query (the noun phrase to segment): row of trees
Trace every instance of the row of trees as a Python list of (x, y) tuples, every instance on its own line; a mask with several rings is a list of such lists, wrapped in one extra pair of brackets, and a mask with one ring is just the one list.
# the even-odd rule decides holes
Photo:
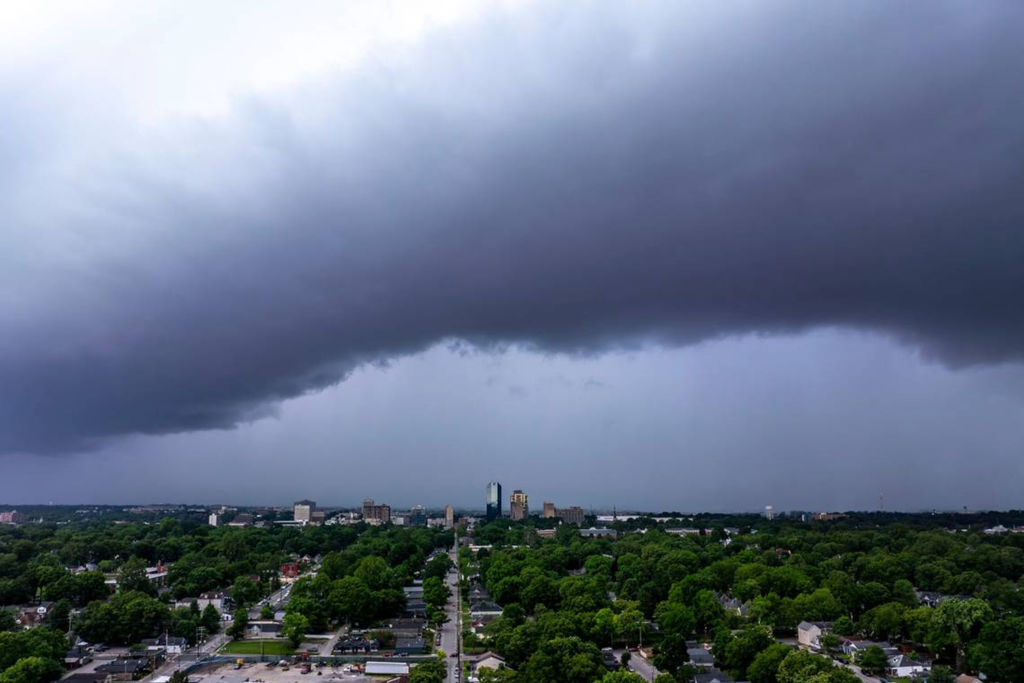
[[(790, 680), (824, 675), (815, 669), (833, 665), (829, 659), (795, 659), (783, 669), (792, 649), (778, 646), (774, 637), (793, 634), (800, 620), (834, 621), (838, 634), (899, 641), (934, 657), (956, 671), (983, 671), (995, 680), (1024, 680), (1023, 656), (1013, 655), (1024, 641), (1024, 605), (1020, 583), (1024, 567), (1024, 539), (1017, 535), (992, 536), (971, 531), (952, 534), (915, 517), (912, 525), (898, 520), (881, 527), (873, 517), (868, 525), (848, 520), (836, 524), (764, 523), (728, 538), (724, 531), (683, 537), (668, 534), (650, 519), (645, 533), (626, 534), (618, 539), (585, 539), (560, 529), (553, 540), (539, 540), (529, 526), (500, 521), (480, 527), (474, 535), (495, 545), (494, 552), (480, 551), (477, 566), (481, 580), (506, 613), (488, 627), (488, 646), (501, 653), (523, 681), (535, 680), (531, 663), (544, 643), (572, 637), (597, 646), (657, 641), (657, 667), (681, 680), (689, 678), (685, 642), (693, 637), (715, 642), (716, 659), (739, 678), (761, 681)], [(917, 589), (958, 591), (934, 608), (921, 604)], [(872, 651), (866, 665), (869, 669), (883, 666)], [(828, 680), (845, 678), (846, 671), (827, 671)], [(743, 616), (734, 606), (744, 604)]]
[[(400, 612), (406, 599), (400, 587), (422, 568), (426, 556), (448, 536), (435, 530), (366, 527), (246, 528), (212, 528), (195, 520), (164, 518), (153, 523), (113, 524), (108, 520), (61, 525), (50, 523), (0, 529), (0, 605), (52, 599), (47, 623), (64, 632), (69, 629), (89, 641), (128, 646), (165, 632), (194, 642), (201, 633), (214, 634), (221, 625), (220, 615), (213, 606), (200, 611), (194, 600), (191, 606), (173, 609), (171, 600), (198, 596), (201, 592), (227, 589), (238, 608), (231, 634), (244, 635), (250, 606), (277, 587), (278, 566), (296, 554), (323, 557), (323, 567), (316, 580), (301, 580), (293, 591), (292, 611), (285, 618), (283, 634), (297, 644), (309, 630), (325, 628), (328, 621), (367, 622)], [(26, 631), (34, 637), (54, 633), (61, 644), (44, 656), (7, 634), (18, 629), (11, 613), (0, 609), (0, 658), (1, 683), (42, 683), (53, 679), (51, 663), (58, 667), (68, 646), (62, 634), (42, 627)], [(173, 562), (168, 573), (169, 591), (158, 592), (146, 575), (146, 566)], [(107, 586), (105, 572), (117, 576), (116, 594)], [(96, 570), (82, 571), (79, 564), (96, 563)]]
[(73, 622), (73, 630), (89, 642), (130, 645), (164, 632), (185, 638), (193, 645), (201, 628), (208, 634), (216, 633), (220, 626), (220, 614), (211, 604), (201, 611), (195, 601), (187, 608), (170, 609), (165, 603), (138, 591), (123, 591), (104, 602), (97, 601), (90, 604)]
[(63, 671), (62, 663), (68, 644), (64, 635), (56, 630), (45, 628), (35, 628), (27, 631), (13, 630), (0, 630), (0, 683), (48, 683), (58, 678)]

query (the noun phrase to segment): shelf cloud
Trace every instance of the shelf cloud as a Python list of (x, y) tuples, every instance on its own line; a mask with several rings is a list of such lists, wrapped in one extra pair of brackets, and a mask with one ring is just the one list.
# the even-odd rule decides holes
[(336, 383), (358, 366), (416, 352), (448, 339), (486, 347), (514, 344), (548, 352), (591, 353), (644, 344), (685, 345), (744, 333), (788, 334), (826, 326), (879, 331), (950, 367), (1020, 362), (1024, 355), (1024, 92), (1020, 85), (1024, 5), (1012, 2), (845, 3), (556, 5), (493, 10), (346, 69), (317, 74), (271, 93), (236, 96), (229, 113), (137, 126), (105, 107), (100, 92), (47, 78), (45, 63), (0, 71), (0, 205), (6, 208), (0, 235), (0, 452), (61, 453), (91, 449), (110, 437), (227, 428), (266, 414), (280, 401)]

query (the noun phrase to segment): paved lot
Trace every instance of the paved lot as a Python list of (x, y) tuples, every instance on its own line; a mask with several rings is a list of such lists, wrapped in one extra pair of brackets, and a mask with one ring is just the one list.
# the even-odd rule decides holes
[(190, 681), (195, 683), (328, 683), (344, 681), (346, 683), (370, 683), (374, 678), (348, 671), (346, 667), (314, 667), (310, 673), (304, 674), (296, 667), (290, 667), (288, 671), (284, 671), (279, 667), (272, 667), (264, 663), (245, 664), (241, 669), (235, 670), (233, 664), (216, 665), (190, 674)]

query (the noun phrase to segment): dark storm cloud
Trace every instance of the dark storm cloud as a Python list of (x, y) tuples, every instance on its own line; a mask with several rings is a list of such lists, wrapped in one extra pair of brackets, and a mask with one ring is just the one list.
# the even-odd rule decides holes
[(1024, 91), (1020, 84), (1024, 8), (1018, 3), (853, 3), (693, 7), (647, 4), (611, 9), (551, 7), (524, 17), (488, 17), (477, 26), (440, 35), (408, 56), (314, 84), (282, 100), (246, 102), (224, 123), (189, 126), (93, 165), (72, 187), (28, 187), (53, 236), (21, 249), (10, 236), (0, 303), (0, 451), (58, 452), (90, 446), (106, 436), (226, 427), (266, 412), (276, 401), (336, 382), (353, 368), (457, 337), (478, 344), (524, 343), (541, 349), (590, 352), (647, 340), (679, 345), (749, 331), (775, 333), (831, 325), (882, 330), (951, 365), (1020, 361), (1024, 352)]

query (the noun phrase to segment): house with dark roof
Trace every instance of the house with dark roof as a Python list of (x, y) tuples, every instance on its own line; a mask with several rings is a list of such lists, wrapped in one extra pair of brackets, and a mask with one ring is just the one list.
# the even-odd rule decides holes
[(742, 601), (727, 594), (718, 594), (717, 598), (723, 610), (729, 613), (733, 613), (744, 617), (748, 616), (749, 604)]
[(147, 670), (150, 666), (149, 658), (133, 657), (127, 658), (119, 658), (109, 663), (96, 667), (96, 672), (109, 675), (112, 680), (133, 680), (134, 676)]
[(274, 620), (253, 620), (247, 626), (247, 632), (251, 637), (260, 638), (268, 637), (272, 638), (279, 637), (283, 626), (282, 622)]
[(840, 648), (843, 653), (855, 657), (870, 647), (875, 646), (881, 648), (886, 657), (891, 657), (900, 654), (899, 649), (884, 641), (857, 640), (849, 639), (845, 639), (841, 641)]
[(426, 648), (426, 643), (424, 638), (420, 637), (397, 637), (394, 649), (396, 653), (405, 654), (418, 654), (423, 652)]
[(379, 642), (375, 639), (362, 636), (356, 636), (337, 641), (332, 651), (337, 654), (344, 654), (365, 653), (376, 652), (379, 648)]
[(99, 672), (93, 671), (91, 672), (78, 672), (67, 675), (61, 679), (61, 683), (105, 683), (108, 674)]
[(153, 651), (162, 650), (169, 654), (181, 654), (187, 647), (187, 641), (184, 637), (172, 636), (163, 634), (156, 638), (144, 639), (140, 642), (146, 646), (147, 651)]
[(397, 618), (391, 620), (388, 625), (389, 629), (396, 632), (403, 631), (415, 632), (421, 635), (427, 624), (426, 620), (418, 618)]
[(694, 683), (734, 683), (733, 679), (723, 672), (712, 669), (712, 670), (695, 674), (694, 679)]
[(76, 645), (65, 654), (64, 661), (65, 666), (72, 668), (76, 668), (92, 661), (92, 653), (81, 645)]
[(490, 600), (484, 599), (471, 604), (470, 609), (470, 616), (475, 619), (479, 617), (490, 616), (500, 616), (503, 612), (503, 608)]
[(690, 660), (690, 664), (701, 669), (711, 669), (714, 665), (714, 658), (711, 652), (702, 646), (687, 647), (687, 652)]

